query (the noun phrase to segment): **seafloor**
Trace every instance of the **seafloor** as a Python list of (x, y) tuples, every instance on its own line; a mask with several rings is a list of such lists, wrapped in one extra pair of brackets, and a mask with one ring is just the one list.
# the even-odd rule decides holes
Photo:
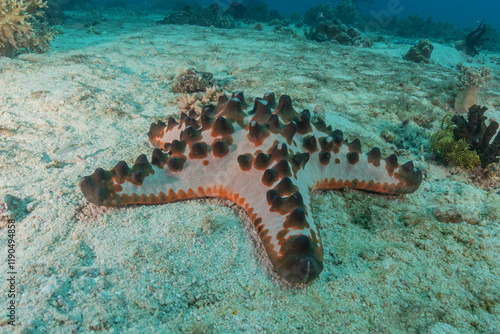
[[(377, 41), (372, 48), (347, 47), (307, 41), (299, 28), (296, 34), (275, 32), (273, 26), (257, 32), (249, 26), (228, 30), (188, 26), (155, 25), (151, 22), (162, 17), (123, 14), (103, 16), (100, 34), (90, 33), (80, 25), (67, 26), (47, 54), (23, 54), (14, 59), (0, 58), (0, 193), (2, 273), (6, 272), (6, 217), (16, 218), (17, 264), (17, 327), (10, 327), (2, 301), (1, 332), (33, 333), (108, 332), (145, 333), (500, 333), (500, 199), (498, 182), (485, 181), (476, 173), (436, 163), (429, 149), (429, 138), (450, 108), (448, 101), (458, 73), (456, 63), (491, 67), (495, 78), (481, 91), (481, 103), (489, 108), (486, 116), (500, 120), (499, 55), (484, 53), (471, 60), (449, 46), (436, 44), (431, 64), (417, 64), (401, 59), (410, 46)], [(242, 90), (251, 99), (268, 91), (291, 96), (296, 109), (310, 108), (350, 139), (360, 138), (365, 151), (377, 145), (385, 156), (397, 151), (402, 161), (415, 160), (418, 168), (426, 170), (424, 183), (416, 193), (399, 197), (376, 196), (354, 191), (325, 191), (314, 196), (315, 218), (321, 230), (325, 255), (324, 272), (308, 286), (290, 287), (277, 279), (242, 209), (217, 199), (188, 201), (162, 205), (104, 209), (88, 204), (80, 191), (78, 181), (98, 167), (109, 169), (122, 159), (132, 164), (140, 153), (152, 154), (146, 136), (150, 123), (177, 113), (177, 96), (169, 89), (174, 77), (191, 67), (212, 73), (226, 91)], [(6, 301), (7, 282), (3, 278), (0, 285)]]

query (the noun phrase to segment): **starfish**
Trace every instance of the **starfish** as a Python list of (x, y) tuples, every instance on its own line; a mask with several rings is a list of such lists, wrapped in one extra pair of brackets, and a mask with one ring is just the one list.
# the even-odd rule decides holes
[(230, 99), (221, 95), (216, 106), (211, 104), (204, 107), (199, 114), (193, 110), (181, 114), (178, 120), (170, 117), (166, 123), (159, 121), (151, 125), (148, 136), (154, 148), (150, 163), (144, 154), (139, 156), (131, 168), (122, 160), (109, 172), (99, 167), (93, 174), (82, 179), (80, 185), (82, 192), (89, 202), (103, 206), (115, 206), (133, 204), (157, 204), (202, 197), (219, 197), (233, 201), (245, 209), (254, 225), (274, 269), (282, 279), (292, 283), (310, 282), (318, 276), (323, 268), (323, 254), (321, 238), (313, 217), (311, 195), (314, 190), (350, 188), (385, 194), (402, 194), (414, 192), (422, 182), (421, 171), (415, 170), (412, 161), (398, 165), (396, 154), (383, 159), (378, 148), (362, 154), (360, 141), (356, 139), (347, 144), (341, 130), (334, 130), (323, 121), (311, 122), (310, 110), (296, 112), (288, 95), (282, 95), (277, 104), (274, 93), (266, 93), (263, 98), (256, 98), (252, 110), (248, 107), (242, 92), (235, 92)]

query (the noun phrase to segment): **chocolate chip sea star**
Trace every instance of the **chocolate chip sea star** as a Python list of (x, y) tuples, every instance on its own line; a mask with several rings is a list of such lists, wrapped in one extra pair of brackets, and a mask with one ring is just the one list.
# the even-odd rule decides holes
[(277, 105), (274, 93), (268, 93), (262, 98), (256, 98), (252, 109), (248, 108), (242, 92), (235, 92), (229, 100), (226, 96), (220, 97), (217, 106), (207, 104), (198, 115), (193, 109), (187, 114), (182, 112), (178, 120), (170, 117), (167, 123), (159, 121), (151, 125), (148, 137), (155, 147), (150, 164), (144, 154), (139, 156), (131, 168), (122, 160), (110, 172), (99, 168), (91, 175), (83, 178), (80, 184), (82, 192), (89, 202), (104, 206), (115, 206), (131, 204), (157, 204), (202, 197), (218, 197), (230, 200), (243, 207), (251, 219), (275, 270), (285, 280), (293, 283), (308, 282), (316, 278), (323, 269), (323, 253), (321, 239), (312, 214), (311, 194), (313, 190), (351, 188), (386, 194), (402, 194), (414, 192), (422, 182), (421, 171), (415, 170), (412, 161), (399, 166), (395, 154), (383, 159), (377, 147), (366, 153), (362, 153), (359, 139), (346, 143), (340, 130), (333, 130), (322, 121), (311, 123), (309, 109), (298, 113), (293, 109), (290, 96), (282, 95)]

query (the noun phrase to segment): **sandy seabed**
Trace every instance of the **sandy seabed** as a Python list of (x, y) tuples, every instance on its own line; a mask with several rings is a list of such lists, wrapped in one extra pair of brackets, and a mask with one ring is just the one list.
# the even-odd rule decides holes
[[(301, 30), (293, 28), (297, 34), (275, 32), (268, 26), (259, 32), (246, 25), (233, 30), (152, 24), (162, 16), (136, 16), (125, 14), (104, 17), (100, 36), (71, 26), (52, 43), (52, 50), (45, 54), (22, 54), (14, 59), (0, 58), (0, 194), (2, 274), (7, 272), (7, 217), (16, 219), (16, 327), (8, 325), (7, 310), (9, 283), (1, 279), (0, 331), (22, 333), (89, 333), (94, 332), (169, 333), (500, 333), (500, 199), (498, 183), (487, 185), (474, 179), (467, 171), (446, 167), (433, 160), (428, 144), (430, 134), (437, 130), (447, 110), (450, 89), (457, 77), (456, 63), (488, 67), (499, 74), (499, 55), (483, 54), (472, 61), (451, 47), (437, 44), (430, 64), (415, 64), (401, 59), (410, 46), (381, 41), (369, 49), (306, 41)], [(401, 161), (415, 160), (418, 168), (426, 170), (424, 183), (416, 193), (399, 197), (376, 196), (354, 191), (326, 191), (314, 195), (315, 217), (323, 238), (325, 268), (317, 280), (305, 286), (290, 286), (277, 279), (243, 209), (219, 199), (194, 200), (154, 206), (138, 206), (107, 209), (88, 204), (78, 186), (80, 179), (100, 167), (110, 170), (120, 159), (132, 164), (140, 153), (152, 154), (146, 136), (150, 123), (177, 113), (177, 96), (169, 89), (174, 77), (191, 67), (212, 73), (226, 92), (241, 90), (251, 99), (268, 91), (290, 95), (296, 109), (309, 108), (335, 128), (341, 129), (347, 139), (360, 138), (365, 151), (377, 145), (386, 157), (397, 149)], [(482, 90), (481, 103), (489, 108), (486, 116), (500, 120), (500, 80), (496, 77)]]

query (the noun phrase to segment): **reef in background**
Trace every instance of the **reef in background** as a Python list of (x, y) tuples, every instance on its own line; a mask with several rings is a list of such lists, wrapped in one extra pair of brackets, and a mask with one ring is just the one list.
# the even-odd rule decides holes
[(172, 12), (163, 19), (155, 22), (159, 24), (173, 24), (182, 25), (186, 24), (204, 26), (213, 26), (217, 28), (232, 28), (236, 27), (236, 22), (230, 13), (219, 8), (218, 4), (214, 2), (213, 4), (206, 8), (198, 7), (193, 8), (189, 6), (187, 6), (181, 11)]
[(307, 39), (313, 40), (319, 42), (331, 41), (336, 42), (342, 45), (352, 45), (370, 47), (374, 44), (372, 40), (362, 36), (359, 30), (353, 27), (348, 27), (339, 20), (337, 19), (333, 21), (324, 21), (315, 27), (311, 27), (308, 31), (306, 29), (305, 35)]
[(15, 50), (25, 49), (27, 51), (41, 52), (49, 50), (49, 42), (53, 40), (54, 34), (50, 28), (45, 24), (40, 19), (43, 14), (43, 9), (47, 7), (46, 3), (41, 0), (21, 0), (17, 1), (11, 0), (0, 2), (0, 56), (12, 57)]

